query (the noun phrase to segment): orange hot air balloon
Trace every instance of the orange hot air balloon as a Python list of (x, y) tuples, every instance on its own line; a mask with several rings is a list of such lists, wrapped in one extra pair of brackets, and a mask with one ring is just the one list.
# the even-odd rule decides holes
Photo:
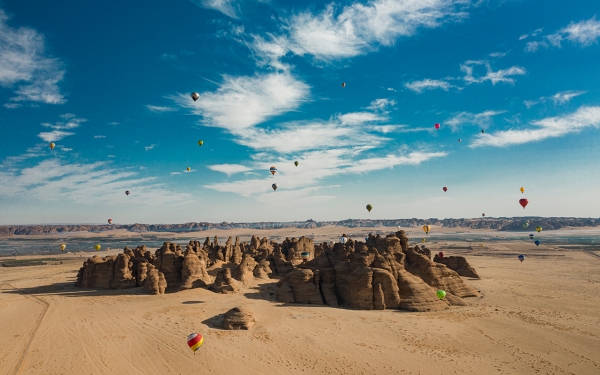
[(50, 143), (49, 146), (52, 151), (55, 147), (55, 144), (54, 143)]

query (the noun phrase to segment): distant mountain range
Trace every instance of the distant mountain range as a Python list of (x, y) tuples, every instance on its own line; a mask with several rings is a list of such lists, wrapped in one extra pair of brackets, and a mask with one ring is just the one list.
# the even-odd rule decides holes
[[(135, 232), (193, 232), (214, 229), (233, 229), (237, 228), (258, 229), (305, 228), (316, 228), (325, 226), (364, 227), (377, 227), (382, 226), (389, 227), (393, 230), (399, 226), (404, 228), (419, 227), (426, 224), (451, 228), (488, 229), (504, 231), (531, 231), (537, 226), (541, 226), (545, 230), (553, 230), (565, 227), (579, 227), (600, 226), (600, 218), (546, 217), (529, 217), (509, 218), (501, 217), (499, 218), (456, 219), (415, 219), (372, 220), (368, 219), (349, 219), (341, 221), (316, 221), (312, 220), (289, 222), (219, 223), (195, 222), (180, 224), (157, 224), (99, 225), (16, 225), (0, 226), (0, 236), (21, 235), (34, 235), (73, 232), (89, 232), (96, 233), (119, 229)], [(526, 222), (530, 223), (527, 229), (523, 227)]]

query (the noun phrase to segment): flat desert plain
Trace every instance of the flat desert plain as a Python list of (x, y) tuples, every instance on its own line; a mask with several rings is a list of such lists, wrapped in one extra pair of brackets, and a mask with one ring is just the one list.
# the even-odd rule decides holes
[[(435, 239), (431, 234), (426, 245), (434, 252), (465, 256), (482, 278), (465, 280), (481, 292), (483, 298), (467, 298), (469, 305), (440, 312), (416, 313), (395, 310), (363, 311), (307, 305), (291, 305), (274, 302), (272, 295), (277, 280), (249, 282), (236, 295), (220, 295), (202, 288), (157, 296), (144, 294), (140, 288), (113, 291), (81, 289), (73, 285), (83, 259), (73, 254), (59, 254), (42, 266), (0, 267), (0, 374), (365, 374), (600, 374), (600, 253), (547, 245), (537, 247), (527, 240), (497, 240), (484, 243)], [(313, 234), (317, 241), (332, 240), (342, 233), (351, 233), (358, 238), (364, 232), (392, 232), (390, 228), (328, 228), (261, 231), (239, 230), (201, 232), (195, 237), (255, 234), (272, 238)], [(254, 312), (257, 323), (251, 331), (226, 331), (214, 326), (214, 318), (237, 306), (246, 306)], [(204, 344), (195, 355), (187, 346), (186, 338), (192, 331), (204, 335)], [(408, 235), (417, 242), (424, 236), (415, 229), (407, 229)], [(523, 264), (516, 258), (521, 252), (527, 256)], [(173, 239), (196, 235), (187, 233), (174, 235)], [(129, 247), (143, 244), (136, 239)], [(588, 234), (594, 236), (598, 230), (590, 230)]]

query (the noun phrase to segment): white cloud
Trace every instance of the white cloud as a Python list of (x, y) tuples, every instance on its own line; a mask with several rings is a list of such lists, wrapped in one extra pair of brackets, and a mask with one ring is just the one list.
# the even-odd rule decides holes
[(525, 49), (526, 52), (534, 52), (538, 50), (540, 46), (546, 48), (548, 48), (548, 44), (544, 41), (533, 41), (527, 43)]
[(380, 99), (376, 99), (370, 103), (370, 105), (366, 108), (376, 111), (381, 111), (385, 110), (388, 106), (392, 106), (392, 107), (396, 105), (396, 101), (383, 98), (378, 98)]
[(423, 90), (440, 89), (448, 91), (451, 86), (447, 81), (428, 79), (423, 80), (410, 82), (405, 84), (407, 88), (420, 94)]
[(572, 22), (566, 27), (561, 29), (557, 32), (546, 37), (550, 43), (557, 47), (561, 47), (561, 41), (566, 40), (579, 44), (583, 47), (585, 47), (597, 42), (597, 40), (600, 36), (600, 21), (597, 21), (594, 17), (588, 20), (576, 23)]
[(389, 91), (396, 92), (396, 89), (389, 87), (386, 89)]
[(543, 140), (549, 138), (553, 138), (563, 136), (570, 133), (576, 133), (587, 127), (600, 127), (600, 106), (593, 107), (582, 106), (577, 111), (570, 114), (542, 119), (530, 123), (537, 128), (520, 130), (510, 130), (491, 133), (479, 134), (474, 142), (469, 147), (476, 148), (474, 147), (488, 146), (501, 147)]
[(68, 136), (73, 135), (76, 133), (62, 131), (60, 130), (54, 130), (50, 132), (42, 132), (37, 135), (42, 139), (47, 142), (53, 142), (58, 141)]
[(263, 122), (270, 117), (295, 109), (307, 98), (309, 91), (309, 86), (303, 82), (297, 80), (290, 74), (286, 72), (260, 75), (252, 77), (235, 77), (225, 76), (223, 84), (213, 93), (208, 92), (202, 93), (197, 101), (192, 101), (187, 94), (173, 98), (183, 107), (190, 108), (193, 113), (204, 117), (203, 125), (224, 128), (231, 132), (237, 132)]
[(529, 36), (528, 34), (524, 34), (520, 36), (519, 39), (520, 40), (522, 40), (528, 38)]
[(506, 53), (500, 52), (496, 52), (494, 53), (490, 53), (489, 56), (495, 58), (502, 58), (506, 56), (508, 54)]
[(174, 175), (180, 175), (184, 173), (180, 172), (172, 172), (169, 174)]
[(534, 106), (540, 103), (540, 101), (536, 100), (525, 100), (524, 102), (525, 106), (529, 109)]
[(452, 129), (454, 131), (458, 129), (458, 127), (464, 124), (468, 124), (477, 125), (481, 127), (486, 128), (491, 124), (493, 117), (502, 114), (507, 111), (498, 111), (488, 110), (483, 112), (475, 114), (467, 112), (462, 112), (455, 116), (445, 121), (445, 124), (449, 125)]
[(69, 152), (67, 151), (72, 151), (72, 148), (62, 147), (62, 149), (61, 147), (62, 151)]
[(106, 157), (110, 158), (114, 158), (117, 156), (113, 155), (109, 155)]
[(565, 91), (557, 93), (555, 95), (548, 97), (541, 97), (537, 100), (525, 100), (524, 103), (528, 109), (535, 105), (541, 103), (545, 103), (551, 100), (555, 105), (560, 104), (564, 104), (568, 102), (575, 97), (579, 96), (586, 93), (588, 91), (573, 91)]
[(73, 129), (77, 128), (83, 123), (89, 121), (84, 118), (78, 118), (73, 114), (68, 113), (64, 115), (58, 116), (68, 121), (64, 122), (60, 121), (53, 124), (49, 123), (41, 123), (42, 126), (51, 128), (56, 130), (60, 130)]
[(27, 101), (42, 102), (50, 104), (61, 104), (66, 102), (57, 85), (62, 79), (65, 72), (61, 68), (61, 64), (59, 60), (47, 57), (45, 51), (44, 37), (35, 30), (25, 27), (14, 29), (5, 24), (9, 17), (0, 8), (0, 86), (11, 88), (18, 84), (15, 91), (17, 95), (9, 100), (16, 101)]
[(190, 0), (195, 4), (200, 7), (202, 7), (216, 10), (232, 18), (238, 18), (237, 12), (235, 8), (236, 0)]
[(177, 108), (161, 106), (147, 105), (146, 104), (147, 109), (153, 112), (159, 112), (157, 113), (168, 112), (176, 111), (178, 110)]
[(120, 123), (118, 122), (110, 122), (109, 125), (117, 125)]
[(148, 151), (153, 149), (156, 145), (157, 144), (153, 144), (149, 146), (145, 146), (144, 149), (145, 147), (145, 151)]
[(20, 107), (23, 105), (16, 103), (5, 103), (4, 106), (5, 107), (9, 109), (15, 109)]
[(387, 118), (371, 112), (351, 112), (353, 113), (348, 113), (340, 115), (338, 117), (342, 124), (355, 125), (374, 122), (379, 122), (384, 120)]
[[(526, 74), (526, 70), (522, 67), (514, 66), (510, 68), (496, 71), (493, 71), (488, 61), (480, 60), (470, 60), (460, 65), (461, 70), (465, 73), (464, 79), (468, 84), (475, 83), (482, 83), (489, 80), (494, 85), (499, 82), (514, 84), (515, 80), (514, 78), (509, 78), (510, 76)], [(481, 75), (475, 76), (474, 73), (474, 67), (478, 66), (484, 66), (486, 69), (486, 74), (482, 76)]]
[(106, 136), (102, 135), (95, 135), (94, 138), (97, 139), (106, 138)]
[(350, 167), (343, 170), (347, 173), (361, 173), (390, 168), (399, 165), (417, 165), (430, 159), (447, 156), (446, 152), (413, 152), (407, 155), (398, 155), (390, 154), (384, 157), (377, 157), (364, 159), (360, 160)]
[(221, 164), (219, 165), (212, 165), (208, 166), (209, 169), (227, 174), (229, 176), (238, 173), (251, 171), (252, 169), (246, 166), (238, 164)]

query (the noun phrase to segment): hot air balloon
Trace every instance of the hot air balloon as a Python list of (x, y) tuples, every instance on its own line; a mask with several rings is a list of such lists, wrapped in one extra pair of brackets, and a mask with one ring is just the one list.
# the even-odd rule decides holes
[(93, 247), (97, 250), (95, 251), (99, 251), (101, 249), (101, 245), (99, 244), (97, 244)]
[(294, 163), (296, 167), (300, 164), (298, 163), (300, 162), (296, 161)]
[(536, 230), (538, 233), (542, 231), (542, 227), (541, 226), (537, 226), (536, 229)]
[(523, 262), (523, 261), (525, 258), (526, 257), (522, 254), (518, 256), (518, 259), (521, 261), (519, 262)]
[(439, 130), (440, 126), (439, 122), (438, 124), (437, 122), (434, 126), (435, 128)]
[(533, 243), (537, 244), (535, 245), (538, 246), (542, 243), (538, 240), (537, 240)]
[(372, 208), (373, 208), (371, 204), (367, 204), (366, 207), (366, 209), (369, 211), (367, 212), (371, 212)]
[(461, 142), (463, 141), (460, 139), (458, 139), (459, 144)]
[(343, 86), (341, 87), (345, 87), (346, 85), (346, 84), (344, 81), (341, 85)]
[(201, 146), (203, 145), (203, 140), (198, 140), (198, 145)]
[(126, 191), (125, 194), (128, 195), (130, 194), (130, 191)]
[(443, 252), (439, 252), (438, 255), (440, 258), (443, 258), (444, 255)]
[(443, 187), (443, 191), (446, 192), (447, 192), (448, 188), (447, 187)]
[(447, 293), (443, 290), (437, 290), (436, 293), (437, 298), (441, 300), (443, 300), (445, 298), (446, 294)]
[(113, 222), (113, 221), (110, 217), (108, 220), (108, 224), (112, 224)]
[(534, 238), (534, 234), (530, 234), (529, 236), (531, 240), (532, 239)]
[(272, 187), (274, 191), (277, 190), (278, 186), (278, 185), (274, 183), (273, 185), (272, 183)]
[(528, 203), (528, 199), (523, 198), (519, 200), (519, 204), (525, 209), (525, 207), (526, 207)]
[(200, 95), (196, 92), (194, 92), (191, 94), (191, 98), (195, 101), (199, 98)]
[(424, 238), (423, 237), (421, 242), (423, 243), (426, 242), (426, 239)]
[(346, 235), (342, 235), (344, 236), (340, 237), (340, 243), (345, 244), (347, 242), (348, 238), (347, 239)]
[(431, 228), (431, 226), (427, 225), (425, 225), (422, 227), (424, 232), (427, 234), (428, 234)]
[(273, 167), (270, 167), (270, 171), (272, 175), (275, 175), (276, 171), (277, 173), (277, 168), (275, 166), (271, 166)]
[(481, 247), (484, 247), (484, 244), (480, 244)]
[(50, 143), (49, 146), (52, 151), (55, 147), (55, 144), (54, 143)]
[(523, 228), (527, 229), (529, 225), (529, 223), (528, 222), (524, 222), (523, 224)]
[(193, 333), (189, 335), (187, 339), (187, 343), (190, 348), (194, 353), (201, 347), (203, 343), (203, 339), (202, 335), (195, 333)]
[(485, 130), (483, 129), (482, 128), (481, 133), (485, 133)]
[(60, 247), (61, 251), (64, 251), (66, 247), (66, 244), (61, 244)]
[(186, 169), (188, 172), (191, 171), (191, 167), (188, 166)]
[(308, 252), (302, 252), (301, 254), (301, 258), (304, 260), (308, 260), (310, 256), (310, 253)]
[(522, 192), (523, 194), (525, 190), (524, 187), (520, 187), (521, 194)]
[(482, 217), (485, 217), (485, 213), (482, 213)]
[(368, 236), (366, 239), (365, 237), (365, 241), (368, 241)]

